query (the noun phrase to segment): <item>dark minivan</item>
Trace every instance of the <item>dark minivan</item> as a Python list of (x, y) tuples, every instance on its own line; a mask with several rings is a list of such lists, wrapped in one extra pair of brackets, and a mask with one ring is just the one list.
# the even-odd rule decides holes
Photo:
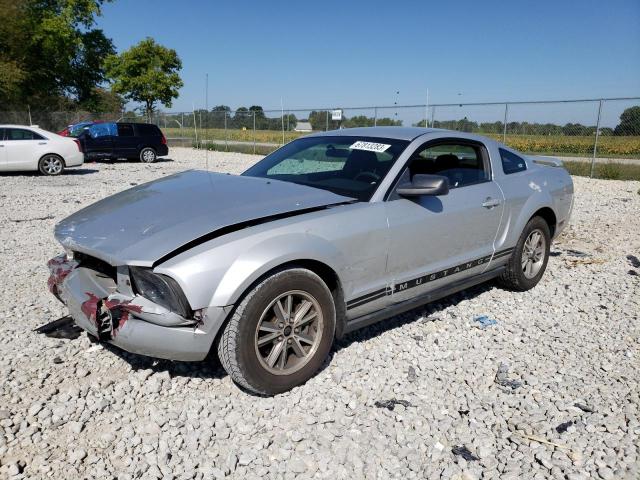
[(81, 127), (80, 131), (69, 129), (72, 136), (77, 136), (82, 145), (86, 160), (107, 159), (137, 159), (145, 163), (152, 163), (160, 156), (164, 156), (168, 154), (167, 140), (157, 125), (142, 123), (118, 123), (100, 122)]

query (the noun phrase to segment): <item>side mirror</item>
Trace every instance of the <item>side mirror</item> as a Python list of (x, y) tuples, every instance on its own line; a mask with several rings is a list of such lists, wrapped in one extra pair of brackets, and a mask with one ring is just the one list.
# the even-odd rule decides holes
[(410, 182), (402, 183), (397, 189), (398, 196), (411, 197), (426, 195), (434, 196), (445, 195), (449, 192), (449, 183), (448, 178), (440, 175), (415, 174)]

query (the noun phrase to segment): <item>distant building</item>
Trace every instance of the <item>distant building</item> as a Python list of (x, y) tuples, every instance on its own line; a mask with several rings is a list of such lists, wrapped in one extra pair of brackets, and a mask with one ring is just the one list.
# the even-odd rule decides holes
[(299, 132), (310, 132), (312, 131), (312, 127), (310, 123), (311, 122), (304, 122), (298, 121), (294, 131)]

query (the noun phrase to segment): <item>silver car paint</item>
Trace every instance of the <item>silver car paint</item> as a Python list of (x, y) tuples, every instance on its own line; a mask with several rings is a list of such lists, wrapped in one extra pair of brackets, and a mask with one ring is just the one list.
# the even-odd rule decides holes
[[(335, 272), (340, 282), (346, 302), (379, 290), (390, 289), (413, 276), (442, 269), (514, 246), (527, 220), (541, 208), (550, 208), (559, 220), (555, 235), (566, 225), (570, 213), (573, 189), (570, 177), (564, 169), (544, 166), (527, 159), (527, 171), (506, 176), (502, 171), (497, 142), (477, 135), (440, 130), (390, 127), (351, 129), (317, 134), (400, 138), (412, 141), (379, 185), (370, 202), (345, 204), (252, 226), (210, 239), (183, 252), (156, 266), (154, 271), (173, 277), (182, 288), (193, 309), (202, 313), (201, 323), (191, 327), (166, 327), (133, 317), (111, 342), (128, 350), (165, 358), (196, 360), (204, 358), (227, 314), (248, 288), (264, 274), (288, 262), (311, 260), (324, 264)], [(482, 142), (488, 150), (492, 168), (491, 182), (455, 189), (441, 199), (443, 207), (456, 209), (429, 218), (411, 200), (401, 199), (386, 201), (385, 196), (396, 182), (411, 155), (426, 142), (444, 138), (463, 138)], [(115, 234), (108, 254), (100, 250), (100, 245), (84, 246), (102, 259), (108, 257), (127, 264), (149, 265), (171, 249), (207, 233), (204, 227), (195, 232), (180, 233), (177, 239), (151, 235), (142, 242), (135, 238), (128, 238), (132, 243), (148, 245), (153, 253), (144, 249), (134, 252), (119, 244)], [(444, 278), (408, 292), (401, 291), (349, 309), (346, 316), (351, 319), (382, 308), (389, 304), (437, 287), (451, 280)], [(484, 271), (507, 261), (505, 256), (455, 274), (457, 279)], [(476, 212), (487, 213), (492, 227), (476, 235), (474, 229), (483, 228), (482, 222), (463, 210), (466, 203)], [(481, 205), (484, 195), (500, 197), (500, 205), (485, 211)], [(313, 205), (342, 203), (346, 198), (330, 194)], [(117, 291), (127, 290), (126, 266), (119, 271)], [(295, 208), (294, 193), (273, 211)], [(71, 239), (69, 245), (82, 244), (83, 239), (72, 238), (77, 231), (67, 231)], [(248, 214), (237, 219), (228, 216), (225, 223), (242, 222), (252, 215)], [(66, 280), (62, 282), (62, 289), (82, 290)], [(156, 208), (162, 208), (166, 199), (155, 195)], [(206, 228), (220, 226), (213, 218)], [(200, 228), (198, 221), (182, 225)], [(448, 250), (453, 244), (464, 250)], [(422, 218), (425, 224), (411, 225)], [(139, 297), (132, 296), (130, 301), (137, 302)], [(154, 246), (153, 238), (163, 246)], [(145, 337), (146, 329), (153, 341)]]
[(227, 226), (280, 214), (351, 201), (351, 199), (326, 191), (285, 182), (191, 170), (165, 177), (121, 192), (97, 202), (71, 215), (56, 225), (55, 236), (66, 248), (88, 254), (104, 260), (113, 265), (129, 265), (150, 266), (159, 259), (191, 241)]

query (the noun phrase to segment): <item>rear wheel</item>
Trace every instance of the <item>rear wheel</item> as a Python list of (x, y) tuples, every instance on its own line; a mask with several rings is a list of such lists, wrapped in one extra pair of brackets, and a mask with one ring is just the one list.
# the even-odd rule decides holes
[(502, 285), (512, 290), (524, 291), (533, 288), (542, 278), (548, 262), (550, 246), (550, 230), (546, 221), (540, 217), (534, 217), (527, 224), (515, 248), (512, 256), (507, 264), (507, 269), (500, 279)]
[(293, 268), (278, 272), (264, 280), (249, 292), (240, 303), (229, 321), (225, 326), (218, 342), (218, 356), (224, 368), (236, 383), (256, 393), (272, 395), (286, 391), (308, 380), (319, 368), (330, 351), (335, 331), (335, 308), (331, 293), (320, 277), (307, 269)]
[(157, 155), (154, 149), (149, 147), (146, 147), (141, 150), (139, 157), (141, 162), (146, 163), (152, 163), (156, 161), (157, 157)]
[(38, 166), (39, 171), (44, 175), (50, 176), (54, 176), (58, 175), (62, 173), (64, 169), (64, 160), (60, 156), (53, 154), (47, 154), (40, 159)]

